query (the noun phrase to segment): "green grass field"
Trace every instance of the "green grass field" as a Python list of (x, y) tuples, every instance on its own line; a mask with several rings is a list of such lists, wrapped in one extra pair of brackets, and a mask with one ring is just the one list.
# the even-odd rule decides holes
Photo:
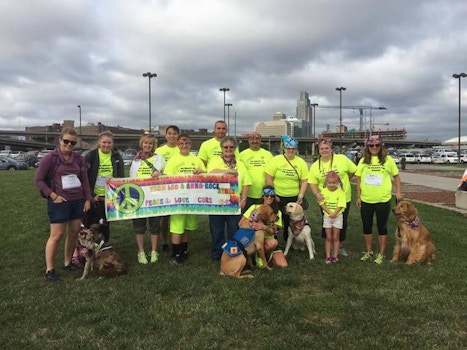
[[(467, 249), (466, 219), (457, 214), (423, 205), (417, 205), (422, 221), (430, 230), (437, 249), (437, 258), (432, 266), (413, 266), (385, 263), (380, 266), (359, 261), (364, 246), (358, 209), (352, 207), (347, 247), (351, 255), (332, 265), (323, 264), (324, 241), (318, 236), (320, 219), (317, 207), (313, 206), (307, 211), (318, 253), (314, 261), (309, 261), (304, 252), (290, 252), (288, 269), (254, 270), (255, 278), (239, 280), (218, 276), (219, 264), (211, 261), (209, 253), (210, 242), (206, 216), (200, 218), (200, 228), (193, 236), (189, 247), (190, 259), (184, 268), (169, 266), (169, 254), (162, 254), (159, 263), (143, 266), (136, 263), (136, 245), (130, 222), (113, 222), (111, 240), (114, 248), (129, 266), (129, 274), (115, 279), (98, 279), (94, 272), (86, 281), (75, 281), (80, 272), (66, 273), (60, 269), (63, 259), (63, 243), (55, 262), (61, 279), (59, 283), (45, 284), (42, 277), (45, 271), (44, 248), (49, 232), (45, 201), (33, 185), (34, 168), (28, 171), (0, 173), (2, 208), (0, 215), (3, 246), (0, 287), (1, 302), (0, 317), (1, 323), (0, 348), (5, 349), (459, 349), (467, 347), (467, 265), (465, 261)], [(391, 257), (394, 240), (392, 234), (387, 255)], [(395, 221), (391, 216), (390, 229), (394, 231)]]

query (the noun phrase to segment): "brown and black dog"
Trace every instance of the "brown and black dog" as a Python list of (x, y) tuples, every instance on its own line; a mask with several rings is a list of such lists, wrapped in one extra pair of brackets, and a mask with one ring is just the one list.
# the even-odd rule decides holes
[(85, 266), (80, 280), (85, 279), (89, 273), (94, 267), (98, 270), (98, 274), (103, 277), (114, 277), (125, 274), (127, 272), (127, 268), (113, 248), (105, 242), (100, 231), (100, 225), (96, 224), (87, 229), (82, 229), (79, 233), (78, 240), (80, 245), (87, 248), (87, 253), (84, 255), (86, 260)]
[[(242, 272), (248, 262), (249, 266), (252, 267), (252, 257), (256, 252), (262, 260), (265, 268), (269, 269), (264, 250), (264, 232), (260, 230), (255, 232), (251, 227), (250, 221), (243, 216), (239, 223), (239, 229), (235, 234), (232, 240), (225, 243), (223, 247), (224, 251), (221, 257), (220, 268), (220, 275), (227, 276), (231, 276), (237, 278), (253, 278), (254, 276), (246, 271)], [(257, 213), (252, 213), (252, 216), (266, 224), (276, 222), (278, 217), (269, 205), (262, 205), (255, 209)]]
[(409, 265), (416, 263), (421, 263), (425, 262), (429, 265), (435, 258), (435, 247), (432, 241), (428, 230), (420, 221), (417, 210), (411, 202), (405, 201), (400, 201), (393, 210), (394, 213), (398, 220), (398, 224), (396, 232), (396, 243), (391, 264), (403, 259)]

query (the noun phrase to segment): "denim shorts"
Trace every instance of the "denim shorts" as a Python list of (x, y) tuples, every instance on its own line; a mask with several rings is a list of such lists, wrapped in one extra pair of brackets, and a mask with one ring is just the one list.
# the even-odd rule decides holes
[(76, 201), (68, 201), (60, 203), (55, 203), (48, 199), (48, 214), (50, 223), (62, 223), (77, 219), (82, 219), (84, 214), (83, 212), (85, 200), (81, 199)]

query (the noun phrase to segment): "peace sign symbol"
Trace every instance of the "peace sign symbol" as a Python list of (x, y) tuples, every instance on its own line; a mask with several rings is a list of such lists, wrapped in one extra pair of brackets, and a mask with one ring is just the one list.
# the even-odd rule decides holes
[(144, 193), (140, 186), (130, 183), (125, 183), (116, 188), (112, 200), (116, 210), (124, 214), (127, 214), (135, 212), (140, 208), (144, 200)]

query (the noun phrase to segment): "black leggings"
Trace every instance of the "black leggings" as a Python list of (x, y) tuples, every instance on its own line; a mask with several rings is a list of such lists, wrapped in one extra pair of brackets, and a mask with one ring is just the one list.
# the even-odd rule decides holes
[(361, 216), (364, 234), (371, 234), (373, 231), (373, 218), (376, 213), (376, 219), (378, 234), (381, 235), (387, 235), (387, 225), (391, 208), (391, 204), (389, 200), (388, 202), (382, 203), (371, 203), (361, 202)]

